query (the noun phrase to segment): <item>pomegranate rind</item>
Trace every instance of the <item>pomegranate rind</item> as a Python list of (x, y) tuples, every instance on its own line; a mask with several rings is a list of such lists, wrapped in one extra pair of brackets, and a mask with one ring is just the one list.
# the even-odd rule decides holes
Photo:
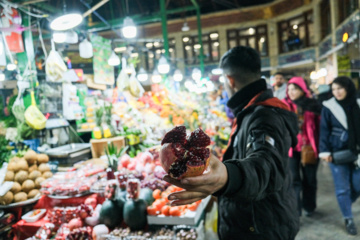
[(168, 173), (172, 164), (179, 158), (176, 156), (174, 151), (172, 147), (172, 143), (165, 143), (167, 144), (163, 144), (160, 151), (160, 161), (161, 165), (166, 172)]

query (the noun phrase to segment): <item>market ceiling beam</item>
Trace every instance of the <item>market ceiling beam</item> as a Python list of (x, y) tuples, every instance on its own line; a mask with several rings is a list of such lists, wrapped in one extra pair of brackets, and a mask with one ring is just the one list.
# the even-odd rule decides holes
[(106, 3), (110, 1), (108, 0), (103, 0), (101, 1), (94, 6), (89, 9), (89, 10), (82, 14), (83, 18), (87, 17), (90, 14), (102, 6)]
[(167, 59), (169, 55), (169, 46), (168, 37), (167, 24), (166, 15), (167, 17), (166, 11), (165, 0), (160, 0), (160, 4), (161, 22), (162, 30), (164, 42), (163, 44), (164, 46), (165, 54), (164, 54)]

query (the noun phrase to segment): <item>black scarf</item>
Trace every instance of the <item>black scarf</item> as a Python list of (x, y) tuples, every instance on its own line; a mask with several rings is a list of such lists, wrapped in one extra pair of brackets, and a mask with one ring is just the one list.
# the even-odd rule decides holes
[(300, 97), (300, 98), (293, 101), (297, 106), (302, 108), (303, 111), (309, 111), (315, 113), (316, 115), (320, 115), (321, 114), (321, 110), (322, 106), (316, 99), (310, 98), (309, 98), (304, 95), (305, 96)]
[(346, 115), (348, 125), (349, 145), (349, 149), (356, 153), (359, 153), (360, 145), (360, 108), (357, 102), (356, 93), (356, 89), (354, 84), (350, 78), (344, 77), (337, 77), (333, 82), (345, 88), (347, 94), (345, 99), (339, 101), (335, 99), (341, 106), (344, 110)]

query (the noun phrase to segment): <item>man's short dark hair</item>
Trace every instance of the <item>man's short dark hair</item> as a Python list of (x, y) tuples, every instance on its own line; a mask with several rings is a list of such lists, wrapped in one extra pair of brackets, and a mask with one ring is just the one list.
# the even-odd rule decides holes
[(221, 59), (219, 66), (223, 69), (224, 73), (229, 75), (233, 77), (238, 80), (243, 79), (248, 79), (252, 77), (261, 75), (261, 60), (259, 55), (257, 51), (252, 48), (244, 46), (238, 46), (231, 49), (224, 54)]
[(279, 75), (283, 75), (281, 76), (285, 77), (285, 74), (282, 72), (277, 72), (272, 76)]

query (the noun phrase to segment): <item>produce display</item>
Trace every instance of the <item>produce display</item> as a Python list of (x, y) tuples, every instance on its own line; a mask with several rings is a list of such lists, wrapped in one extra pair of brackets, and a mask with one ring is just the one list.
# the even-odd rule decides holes
[(40, 192), (51, 197), (70, 197), (88, 194), (92, 185), (101, 178), (106, 176), (103, 167), (87, 166), (81, 168), (76, 171), (63, 173), (64, 172), (59, 172), (55, 174), (52, 178), (45, 180), (47, 181), (42, 182)]
[(161, 143), (162, 147), (160, 153), (160, 161), (163, 168), (171, 177), (179, 179), (180, 178), (192, 176), (197, 176), (202, 174), (208, 166), (209, 162), (210, 151), (207, 147), (211, 142), (210, 137), (208, 136), (199, 128), (192, 132), (187, 138), (186, 134), (186, 130), (185, 126), (178, 126), (166, 133)]
[(23, 157), (13, 157), (8, 163), (4, 181), (12, 182), (12, 187), (4, 196), (0, 197), (0, 205), (8, 205), (12, 203), (17, 203), (38, 197), (40, 196), (40, 184), (45, 181), (45, 179), (52, 177), (53, 175), (48, 164), (49, 158), (46, 154), (38, 154), (32, 150), (28, 150)]

